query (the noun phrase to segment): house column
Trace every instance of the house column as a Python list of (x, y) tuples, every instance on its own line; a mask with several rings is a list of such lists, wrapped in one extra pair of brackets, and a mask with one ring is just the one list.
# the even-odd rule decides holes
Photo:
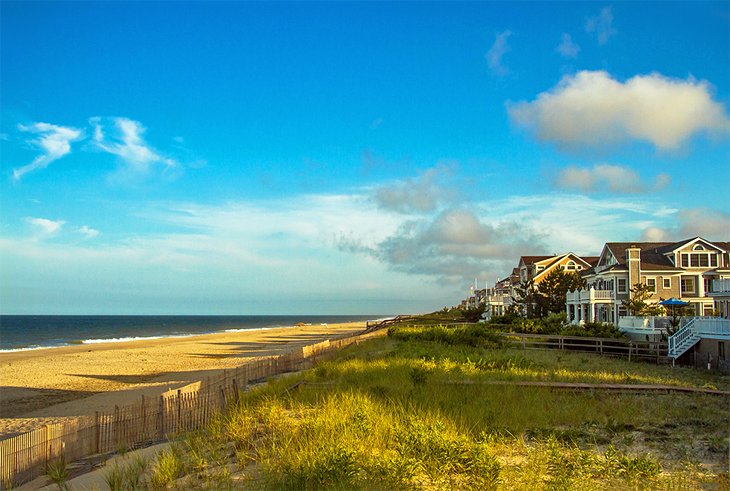
[(705, 297), (706, 294), (705, 290), (704, 279), (703, 275), (699, 275), (695, 278), (697, 278), (697, 291), (698, 295), (700, 298)]

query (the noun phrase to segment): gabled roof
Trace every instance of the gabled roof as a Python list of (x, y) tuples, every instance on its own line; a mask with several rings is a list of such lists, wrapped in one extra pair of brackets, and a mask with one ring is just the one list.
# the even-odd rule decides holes
[(519, 262), (520, 266), (522, 264), (529, 265), (549, 259), (553, 258), (555, 256), (521, 256)]
[(632, 247), (638, 247), (641, 251), (641, 269), (649, 271), (682, 271), (682, 269), (674, 265), (670, 259), (672, 253), (696, 241), (701, 241), (708, 245), (713, 246), (726, 252), (730, 249), (730, 243), (726, 242), (713, 242), (697, 237), (676, 242), (607, 242), (604, 247), (601, 256), (603, 258), (607, 249), (615, 257), (619, 266), (626, 266), (626, 250)]

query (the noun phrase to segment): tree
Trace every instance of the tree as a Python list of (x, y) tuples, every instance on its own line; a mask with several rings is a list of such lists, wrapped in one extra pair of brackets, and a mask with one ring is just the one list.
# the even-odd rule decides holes
[(557, 269), (549, 273), (538, 285), (536, 299), (538, 312), (541, 317), (547, 316), (550, 313), (565, 313), (566, 295), (568, 291), (572, 291), (584, 288), (586, 284), (584, 279), (574, 272)]
[(517, 308), (520, 315), (529, 318), (537, 316), (536, 312), (537, 294), (537, 290), (532, 279), (525, 281), (521, 281), (519, 285), (515, 286), (513, 295), (511, 296), (513, 303)]
[(622, 304), (633, 316), (649, 316), (662, 314), (664, 310), (662, 306), (655, 303), (646, 302), (654, 293), (648, 285), (638, 282), (630, 290), (630, 299), (627, 301), (623, 299)]

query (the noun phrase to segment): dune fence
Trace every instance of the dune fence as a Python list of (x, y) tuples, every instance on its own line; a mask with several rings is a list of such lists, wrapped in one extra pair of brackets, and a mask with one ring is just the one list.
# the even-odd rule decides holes
[(215, 417), (225, 412), (229, 403), (238, 401), (240, 391), (271, 376), (309, 368), (316, 357), (385, 333), (381, 332), (358, 334), (305, 346), (283, 355), (253, 359), (233, 369), (225, 370), (221, 374), (163, 393), (158, 398), (143, 397), (134, 404), (117, 407), (112, 411), (79, 417), (68, 422), (46, 425), (35, 430), (0, 441), (0, 490), (12, 489), (47, 473), (48, 466), (62, 460), (68, 463), (98, 456), (98, 461), (102, 461), (105, 454), (141, 448), (165, 441), (176, 434), (202, 428)]

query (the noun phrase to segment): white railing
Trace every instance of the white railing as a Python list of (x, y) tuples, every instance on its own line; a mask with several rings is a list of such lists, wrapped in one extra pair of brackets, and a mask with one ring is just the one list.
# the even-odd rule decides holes
[[(619, 318), (618, 327), (620, 330), (645, 331), (660, 331), (665, 332), (671, 323), (671, 319), (669, 317), (661, 316), (623, 316)], [(679, 326), (681, 327), (693, 318), (685, 318), (680, 318)]]
[(614, 300), (614, 292), (611, 290), (598, 290), (591, 288), (587, 290), (578, 290), (566, 293), (566, 302), (571, 303), (579, 303), (588, 302), (592, 303), (596, 300), (606, 300), (610, 301)]
[(717, 336), (730, 338), (730, 319), (726, 319), (714, 317), (696, 317), (692, 319), (668, 339), (668, 355), (673, 358), (678, 358), (698, 340), (702, 337), (708, 336), (713, 337)]
[[(693, 328), (696, 319), (693, 319), (686, 324), (673, 335), (668, 338), (668, 357), (677, 358), (687, 350), (683, 349), (680, 353), (678, 350), (683, 345), (692, 338), (696, 338), (698, 337)], [(684, 348), (690, 347), (688, 346)]]
[(730, 292), (730, 279), (717, 279), (712, 281), (712, 289), (711, 293), (722, 292)]
[(696, 317), (694, 324), (694, 328), (697, 333), (703, 335), (711, 335), (730, 336), (730, 319), (727, 319), (715, 317)]

